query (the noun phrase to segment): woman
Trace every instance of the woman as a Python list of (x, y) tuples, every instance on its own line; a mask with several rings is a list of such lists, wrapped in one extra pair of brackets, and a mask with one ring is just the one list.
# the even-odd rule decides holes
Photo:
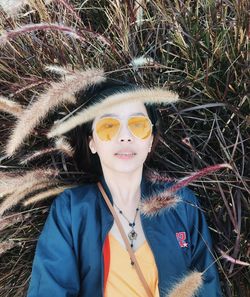
[[(112, 105), (87, 123), (75, 129), (75, 159), (78, 167), (87, 170), (100, 181), (117, 214), (148, 285), (153, 296), (169, 296), (174, 288), (193, 271), (201, 271), (203, 281), (197, 285), (199, 289), (197, 297), (214, 297), (221, 296), (218, 275), (211, 252), (211, 240), (205, 219), (200, 210), (194, 194), (188, 188), (183, 188), (176, 193), (174, 200), (170, 207), (154, 214), (151, 209), (150, 215), (141, 212), (141, 207), (147, 199), (156, 197), (170, 187), (171, 183), (152, 183), (145, 177), (145, 162), (156, 144), (158, 136), (156, 111), (142, 102), (125, 100), (123, 103)], [(87, 296), (117, 296), (148, 296), (138, 276), (114, 219), (96, 183), (90, 182), (65, 191), (56, 198), (52, 204), (49, 215), (37, 245), (28, 297), (56, 296), (60, 297)], [(104, 83), (80, 95), (87, 102), (107, 101), (115, 94), (128, 98), (131, 92), (139, 88), (135, 86)]]

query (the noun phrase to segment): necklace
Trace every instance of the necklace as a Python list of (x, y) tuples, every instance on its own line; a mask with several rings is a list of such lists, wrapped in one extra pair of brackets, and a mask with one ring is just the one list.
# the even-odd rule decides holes
[(131, 230), (128, 234), (128, 239), (129, 237), (131, 247), (133, 247), (133, 243), (136, 239), (138, 235), (136, 231), (135, 230), (135, 223), (136, 219), (139, 209), (139, 207), (136, 208), (136, 211), (133, 222), (130, 222), (127, 217), (126, 217), (121, 209), (114, 203), (115, 206), (118, 210), (121, 215), (126, 219), (128, 223), (131, 228)]

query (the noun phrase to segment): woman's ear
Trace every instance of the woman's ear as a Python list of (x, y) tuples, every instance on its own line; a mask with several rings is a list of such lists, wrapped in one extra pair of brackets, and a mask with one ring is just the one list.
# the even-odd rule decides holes
[(89, 136), (89, 147), (92, 153), (95, 154), (96, 152), (95, 146), (94, 145), (94, 141), (92, 136)]
[(148, 152), (152, 151), (151, 150), (154, 139), (154, 135), (152, 133), (151, 137), (150, 146), (149, 147), (149, 151)]

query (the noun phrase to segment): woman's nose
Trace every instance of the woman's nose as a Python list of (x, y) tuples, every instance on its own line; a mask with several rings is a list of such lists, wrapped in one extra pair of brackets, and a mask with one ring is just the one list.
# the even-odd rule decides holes
[(122, 125), (121, 126), (118, 136), (118, 140), (122, 142), (127, 141), (131, 142), (133, 138), (133, 136), (128, 128), (127, 124), (128, 123), (124, 122), (120, 124)]

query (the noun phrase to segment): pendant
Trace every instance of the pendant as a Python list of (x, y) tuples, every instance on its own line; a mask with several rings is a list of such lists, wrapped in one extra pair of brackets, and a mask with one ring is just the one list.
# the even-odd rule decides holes
[(131, 230), (128, 234), (128, 237), (131, 241), (136, 240), (137, 236), (137, 232), (136, 234), (135, 230)]

